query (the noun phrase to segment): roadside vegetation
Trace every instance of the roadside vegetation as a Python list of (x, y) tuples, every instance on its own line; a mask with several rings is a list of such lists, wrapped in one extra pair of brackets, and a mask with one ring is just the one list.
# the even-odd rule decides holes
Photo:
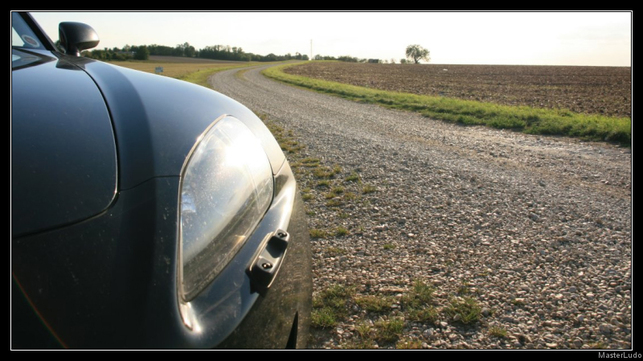
[(531, 134), (567, 136), (588, 140), (614, 142), (626, 147), (631, 145), (631, 119), (624, 117), (614, 117), (595, 114), (584, 114), (562, 109), (547, 109), (521, 105), (513, 106), (441, 96), (422, 95), (382, 90), (289, 74), (283, 71), (287, 67), (297, 66), (297, 64), (286, 64), (264, 70), (265, 75), (279, 81), (360, 102), (377, 104), (385, 107), (416, 112), (431, 118), (466, 125), (481, 125), (501, 129), (509, 129)]
[(156, 60), (144, 60), (140, 61), (131, 60), (127, 61), (110, 61), (112, 64), (136, 70), (152, 73), (156, 73), (156, 68), (163, 68), (163, 72), (158, 74), (194, 83), (203, 86), (209, 87), (207, 80), (211, 75), (217, 72), (235, 68), (254, 66), (257, 63), (250, 63), (210, 62), (205, 60), (202, 62), (183, 62)]
[[(316, 293), (313, 302), (312, 322), (315, 329), (319, 332), (345, 326), (352, 309), (361, 310), (359, 320), (351, 320), (356, 325), (350, 328), (352, 335), (338, 347), (348, 349), (393, 348), (404, 349), (417, 349), (425, 347), (419, 339), (404, 336), (410, 328), (423, 324), (438, 328), (448, 325), (474, 327), (488, 327), (482, 323), (482, 310), (477, 300), (469, 296), (465, 297), (453, 296), (447, 301), (440, 301), (434, 296), (435, 288), (421, 280), (416, 280), (412, 288), (397, 294), (359, 294), (353, 286), (338, 284), (332, 285)], [(489, 328), (488, 333), (497, 337), (507, 337), (507, 330), (494, 326)]]

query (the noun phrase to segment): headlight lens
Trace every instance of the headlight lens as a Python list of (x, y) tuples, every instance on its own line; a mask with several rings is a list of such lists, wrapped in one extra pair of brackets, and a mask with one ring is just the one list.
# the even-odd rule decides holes
[(235, 118), (227, 116), (218, 121), (206, 132), (193, 151), (183, 168), (180, 201), (181, 277), (182, 294), (186, 301), (191, 300), (208, 284), (215, 278), (234, 256), (254, 230), (269, 207), (273, 196), (273, 177), (269, 161), (257, 138), (242, 122)]

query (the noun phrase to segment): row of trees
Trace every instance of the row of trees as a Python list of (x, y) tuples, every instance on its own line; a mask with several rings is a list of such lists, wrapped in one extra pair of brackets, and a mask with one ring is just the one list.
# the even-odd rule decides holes
[[(430, 52), (426, 49), (419, 45), (415, 44), (407, 46), (405, 54), (406, 58), (400, 59), (400, 63), (404, 64), (410, 62), (417, 64), (419, 64), (421, 60), (428, 62), (430, 61)], [(345, 56), (335, 57), (316, 55), (314, 59), (317, 60), (335, 60), (347, 62), (377, 63), (389, 63), (388, 60), (372, 59), (359, 59), (355, 57)], [(390, 63), (395, 63), (395, 59), (391, 59)]]
[(267, 55), (261, 55), (245, 52), (239, 47), (235, 47), (220, 45), (208, 46), (203, 49), (198, 50), (187, 42), (173, 47), (158, 45), (153, 45), (133, 46), (127, 45), (122, 48), (114, 48), (110, 49), (106, 48), (102, 50), (96, 49), (83, 53), (84, 56), (101, 60), (126, 60), (130, 59), (141, 60), (147, 60), (151, 56), (173, 56), (222, 60), (241, 61), (266, 61), (301, 60), (309, 60), (308, 56), (297, 53), (293, 54), (277, 55), (271, 53)]
[[(148, 60), (150, 55), (167, 56), (192, 57), (220, 60), (243, 61), (260, 61), (309, 60), (308, 56), (300, 53), (280, 55), (276, 55), (271, 53), (267, 55), (261, 55), (243, 52), (243, 48), (220, 45), (208, 46), (202, 49), (198, 50), (186, 42), (173, 47), (153, 44), (154, 45), (133, 46), (127, 45), (120, 49), (118, 48), (98, 50), (97, 49), (83, 53), (85, 56), (101, 60), (126, 60), (130, 59), (141, 60)], [(429, 51), (418, 45), (409, 45), (406, 49), (406, 58), (401, 59), (400, 63), (412, 62), (417, 64), (422, 60), (430, 62)], [(359, 59), (355, 57), (347, 56), (334, 57), (329, 56), (315, 55), (314, 60), (335, 60), (347, 62), (388, 63), (388, 61), (382, 61), (378, 59)], [(391, 63), (396, 63), (392, 58)]]
[(366, 59), (364, 58), (360, 59), (356, 57), (346, 56), (335, 57), (331, 56), (323, 56), (318, 54), (314, 58), (314, 60), (335, 60), (345, 62), (350, 62), (371, 63), (379, 63), (384, 62), (379, 59)]

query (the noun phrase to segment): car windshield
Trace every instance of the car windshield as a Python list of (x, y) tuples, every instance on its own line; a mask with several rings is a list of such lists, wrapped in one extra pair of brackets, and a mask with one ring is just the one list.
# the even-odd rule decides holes
[(18, 47), (34, 49), (45, 49), (45, 46), (41, 42), (38, 37), (24, 19), (17, 13), (12, 13), (12, 47)]

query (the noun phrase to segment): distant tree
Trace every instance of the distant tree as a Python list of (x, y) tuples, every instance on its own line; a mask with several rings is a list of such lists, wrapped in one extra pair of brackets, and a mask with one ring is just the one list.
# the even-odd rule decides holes
[(356, 57), (352, 57), (347, 55), (343, 56), (339, 56), (337, 59), (337, 60), (345, 62), (358, 62), (358, 59)]
[(150, 53), (150, 55), (167, 56), (171, 56), (175, 55), (175, 49), (171, 47), (162, 45), (153, 44), (148, 46), (147, 46)]
[(196, 49), (191, 45), (187, 42), (186, 42), (182, 44), (178, 44), (175, 48), (177, 51), (177, 55), (180, 56), (191, 57), (195, 57), (196, 55)]
[(135, 52), (134, 56), (134, 59), (139, 60), (148, 60), (149, 58), (150, 52), (147, 46), (142, 45), (144, 46), (139, 46), (135, 48), (133, 46), (131, 50)]
[(412, 60), (415, 64), (419, 64), (420, 60), (430, 61), (429, 52), (428, 50), (424, 48), (419, 45), (409, 45), (406, 49), (406, 57), (410, 60)]

